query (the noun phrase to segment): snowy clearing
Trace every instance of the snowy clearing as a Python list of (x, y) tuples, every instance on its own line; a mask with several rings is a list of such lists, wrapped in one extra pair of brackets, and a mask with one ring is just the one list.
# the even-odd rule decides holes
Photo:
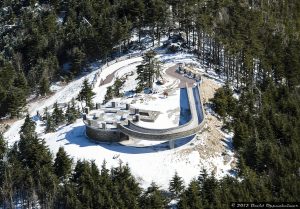
[[(34, 117), (37, 123), (37, 132), (40, 138), (44, 138), (46, 143), (54, 154), (57, 152), (60, 146), (64, 146), (65, 150), (76, 160), (81, 159), (94, 160), (100, 166), (105, 159), (108, 166), (117, 166), (120, 162), (128, 163), (133, 173), (144, 188), (148, 187), (154, 180), (163, 189), (167, 189), (170, 181), (176, 170), (184, 180), (186, 184), (199, 175), (201, 169), (204, 168), (215, 174), (218, 179), (230, 173), (235, 160), (231, 145), (231, 135), (227, 135), (220, 131), (221, 123), (207, 111), (208, 121), (203, 131), (197, 133), (195, 137), (191, 137), (176, 141), (177, 148), (169, 150), (167, 143), (161, 143), (145, 141), (140, 141), (139, 144), (149, 146), (141, 148), (126, 146), (114, 143), (95, 143), (89, 140), (85, 135), (85, 127), (83, 122), (80, 118), (73, 124), (59, 127), (55, 133), (44, 134), (44, 126), (43, 122)], [(113, 100), (121, 102), (128, 102), (141, 108), (157, 110), (163, 113), (158, 117), (158, 123), (150, 123), (141, 121), (139, 125), (151, 128), (164, 128), (178, 126), (179, 100), (178, 80), (170, 77), (164, 74), (164, 77), (167, 81), (165, 85), (156, 87), (158, 91), (158, 94), (144, 96), (119, 98)], [(56, 101), (60, 103), (68, 102), (78, 94), (81, 88), (82, 83), (85, 78), (92, 81), (96, 73), (100, 71), (100, 66), (97, 64), (92, 72), (62, 87), (53, 86), (52, 89), (58, 90), (52, 96), (46, 99), (37, 101), (29, 104), (28, 109), (30, 114), (34, 116), (37, 111), (41, 111), (46, 107), (53, 105)], [(120, 77), (127, 73), (134, 72), (137, 65), (142, 61), (142, 57), (137, 57), (117, 62), (107, 67), (101, 72), (93, 91), (97, 93), (93, 102), (102, 102), (106, 92), (106, 88), (113, 84), (115, 77)], [(164, 70), (177, 63), (185, 63), (194, 64), (198, 71), (205, 72), (198, 63), (196, 57), (190, 54), (178, 53), (180, 54), (161, 54), (160, 59), (164, 64)], [(216, 88), (220, 87), (223, 84), (217, 79), (204, 78), (202, 93), (203, 102), (207, 102), (213, 95)], [(20, 120), (13, 123), (10, 128), (4, 135), (10, 145), (20, 139), (18, 133), (24, 120)], [(122, 90), (124, 93), (133, 89), (136, 85), (136, 74), (129, 76)], [(112, 80), (104, 85), (100, 85), (101, 80), (105, 80), (108, 76), (114, 74)], [(171, 89), (169, 98), (163, 98), (161, 93), (166, 89)], [(214, 77), (213, 73), (209, 76)]]

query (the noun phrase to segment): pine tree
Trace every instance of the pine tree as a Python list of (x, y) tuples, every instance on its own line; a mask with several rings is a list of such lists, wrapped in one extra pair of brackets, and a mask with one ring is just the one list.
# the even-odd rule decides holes
[(45, 132), (48, 133), (56, 131), (56, 126), (52, 116), (49, 114), (47, 106), (44, 110), (43, 120), (44, 120), (46, 126), (45, 128)]
[(88, 80), (86, 78), (83, 82), (82, 88), (78, 96), (78, 100), (80, 101), (84, 101), (85, 102), (87, 107), (93, 108), (94, 106), (92, 102), (92, 99), (95, 94), (92, 90), (92, 89), (91, 85), (88, 84)]
[(48, 166), (52, 167), (52, 157), (50, 152), (48, 148), (45, 144), (44, 140), (38, 138), (36, 133), (31, 131), (36, 129), (35, 128), (35, 124), (29, 117), (29, 120), (25, 120), (25, 121), (21, 129), (20, 141), (17, 143), (20, 160), (21, 160), (24, 166), (28, 166), (31, 169), (33, 169), (33, 172), (38, 173), (39, 169), (43, 166), (47, 165)]
[(69, 175), (71, 174), (72, 166), (72, 160), (66, 152), (63, 147), (60, 147), (56, 155), (56, 157), (54, 163), (54, 171), (57, 176), (58, 177), (63, 181), (68, 179)]
[(112, 99), (113, 97), (113, 89), (110, 85), (107, 89), (105, 97), (105, 102), (106, 102)]
[(45, 132), (47, 133), (54, 132), (56, 131), (56, 127), (55, 122), (51, 116), (50, 116), (46, 118), (46, 125)]
[(12, 117), (20, 117), (22, 112), (26, 111), (25, 110), (26, 102), (26, 96), (24, 90), (20, 89), (21, 88), (12, 87), (8, 93), (7, 95), (6, 102), (8, 108), (7, 111), (11, 116)]
[(140, 196), (141, 190), (137, 182), (133, 176), (132, 175), (129, 167), (127, 163), (124, 167), (122, 164), (122, 162), (120, 162), (119, 166), (115, 168), (112, 169), (111, 174), (113, 182), (115, 189), (118, 194), (120, 199), (117, 204), (118, 205), (123, 205), (127, 208), (131, 208), (135, 209), (138, 208), (138, 197)]
[(124, 83), (121, 79), (117, 78), (114, 83), (113, 86), (113, 92), (115, 97), (119, 97), (121, 96), (120, 91)]
[(178, 175), (176, 171), (175, 174), (169, 184), (169, 191), (172, 193), (173, 197), (178, 198), (184, 189), (184, 187), (183, 183), (184, 183), (181, 177), (179, 176)]
[(155, 79), (157, 79), (161, 76), (160, 72), (161, 68), (161, 65), (157, 58), (155, 58), (156, 54), (156, 52), (151, 50), (151, 51), (146, 52), (143, 57), (143, 61), (142, 64), (137, 66), (137, 70), (138, 78), (137, 76), (138, 84), (137, 91), (142, 91), (143, 88), (147, 87), (152, 88), (153, 83)]
[[(10, 155), (11, 159), (10, 160), (16, 168), (21, 169), (21, 177), (15, 170), (12, 177), (15, 178), (16, 182), (20, 185), (19, 188), (26, 188), (28, 192), (24, 198), (29, 204), (33, 203), (32, 199), (35, 192), (36, 192), (40, 205), (44, 207), (51, 207), (52, 201), (55, 193), (56, 183), (56, 179), (53, 174), (52, 165), (52, 156), (50, 151), (46, 145), (44, 140), (38, 138), (36, 133), (26, 130), (33, 130), (36, 126), (31, 123), (28, 124), (28, 119), (23, 126), (23, 130), (20, 136), (20, 140), (16, 143)], [(27, 128), (33, 126), (34, 128)]]
[(70, 106), (70, 104), (68, 104), (67, 109), (65, 114), (65, 118), (66, 118), (68, 124), (70, 124), (74, 122), (75, 122), (78, 117), (79, 113), (78, 115), (77, 111), (74, 106)]
[(94, 184), (93, 179), (91, 173), (91, 167), (89, 162), (87, 161), (77, 161), (77, 163), (75, 167), (74, 172), (72, 179), (72, 180), (77, 186), (76, 185), (77, 190), (78, 198), (81, 202), (84, 208), (91, 208), (92, 206), (93, 182)]
[(77, 47), (75, 47), (72, 52), (72, 70), (75, 75), (79, 75), (81, 71), (84, 64), (85, 56), (84, 52)]
[(29, 92), (29, 88), (27, 80), (23, 72), (22, 71), (20, 72), (16, 75), (16, 77), (14, 81), (14, 86), (22, 90), (23, 90), (25, 97)]
[(7, 145), (3, 137), (2, 133), (0, 133), (0, 162), (2, 160), (7, 150)]
[(155, 183), (151, 183), (151, 186), (147, 188), (147, 189), (141, 197), (140, 203), (140, 207), (143, 209), (158, 209), (165, 208), (167, 207), (167, 203), (166, 199), (162, 194), (158, 187)]
[(76, 99), (72, 98), (71, 103), (71, 105), (68, 103), (67, 109), (65, 115), (66, 120), (67, 118), (67, 123), (69, 124), (73, 123), (76, 119), (80, 117), (80, 112), (77, 108), (76, 110), (75, 104), (75, 100)]
[(65, 118), (63, 112), (63, 110), (62, 109), (58, 107), (58, 103), (56, 102), (53, 107), (54, 107), (54, 109), (52, 113), (52, 116), (51, 116), (56, 126), (58, 126), (64, 122)]
[(179, 208), (188, 208), (199, 209), (203, 209), (201, 196), (200, 189), (198, 181), (194, 180), (192, 180), (189, 185), (187, 189), (184, 193), (182, 197), (182, 198), (178, 204), (179, 206)]
[(41, 82), (40, 80), (39, 89), (39, 94), (42, 96), (44, 96), (48, 94), (49, 92), (50, 94), (50, 86), (49, 79), (45, 76), (43, 76)]
[(44, 113), (42, 117), (42, 120), (46, 120), (50, 115), (48, 111), (48, 107), (46, 107), (43, 109), (43, 113)]
[(216, 112), (217, 113), (222, 117), (224, 118), (229, 115), (231, 115), (232, 116), (235, 110), (236, 106), (236, 100), (237, 99), (233, 98), (233, 93), (229, 86), (227, 85), (224, 86), (216, 91), (213, 99), (211, 99), (211, 103), (212, 102), (214, 106), (213, 107)]
[(35, 134), (36, 123), (30, 118), (29, 114), (27, 114), (25, 118), (24, 124), (22, 125), (19, 133), (21, 134), (19, 135), (24, 135), (28, 136), (31, 135), (31, 136)]

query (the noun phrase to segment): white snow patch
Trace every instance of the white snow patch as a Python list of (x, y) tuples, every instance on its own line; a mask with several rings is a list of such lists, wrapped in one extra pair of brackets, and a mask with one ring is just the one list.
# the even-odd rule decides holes
[[(222, 155), (209, 159), (202, 160), (197, 150), (193, 151), (193, 147), (198, 144), (204, 143), (203, 140), (197, 140), (198, 137), (185, 139), (178, 142), (182, 145), (169, 151), (167, 144), (160, 144), (142, 141), (140, 143), (151, 147), (138, 148), (120, 145), (113, 143), (102, 143), (96, 144), (87, 139), (85, 135), (85, 127), (83, 121), (79, 118), (74, 124), (59, 127), (55, 133), (44, 134), (44, 124), (35, 117), (37, 124), (37, 132), (40, 137), (45, 139), (46, 143), (54, 154), (57, 152), (60, 146), (64, 146), (66, 152), (76, 160), (81, 159), (94, 160), (100, 166), (105, 158), (109, 166), (118, 166), (120, 160), (125, 163), (128, 163), (134, 175), (144, 188), (148, 187), (153, 181), (164, 189), (168, 188), (170, 180), (176, 171), (183, 178), (186, 185), (194, 178), (198, 176), (200, 171), (203, 167), (210, 171), (217, 167), (216, 172), (216, 177), (221, 177), (227, 175), (230, 168), (230, 162), (225, 165)], [(143, 101), (139, 100), (133, 105), (141, 108), (157, 110), (165, 113), (157, 119), (159, 123), (152, 123), (139, 122), (144, 126), (151, 128), (159, 128), (170, 127), (178, 125), (176, 118), (176, 112), (172, 117), (168, 118), (168, 111), (173, 110), (179, 107), (179, 92), (177, 90), (166, 99), (161, 97), (160, 93), (148, 96), (156, 98), (147, 100), (147, 96), (143, 95)], [(56, 101), (60, 103), (64, 102), (68, 102), (74, 97), (76, 97), (81, 89), (82, 82), (86, 78), (91, 82), (94, 78), (96, 73), (100, 72), (99, 65), (91, 66), (94, 71), (74, 81), (63, 87), (52, 96), (46, 99), (34, 102), (28, 105), (29, 114), (33, 115), (47, 107), (53, 105)], [(99, 86), (101, 79), (105, 79), (111, 73), (118, 71), (117, 75), (121, 76), (125, 73), (132, 71), (138, 63), (142, 61), (142, 57), (138, 57), (118, 62), (102, 70), (100, 77), (97, 81), (94, 90), (97, 93), (93, 102), (101, 102), (106, 92), (107, 86), (112, 85), (114, 79), (108, 84)], [(176, 54), (174, 55), (161, 55), (160, 59), (165, 63), (165, 68), (179, 62), (198, 63), (195, 56), (187, 54)], [(10, 128), (4, 135), (10, 145), (19, 139), (19, 129), (25, 120), (20, 120), (12, 124)], [(134, 75), (129, 77), (129, 81), (125, 83), (123, 91), (127, 91), (132, 89), (136, 83)], [(178, 85), (178, 81), (167, 77), (168, 82), (162, 87), (157, 86), (162, 92), (167, 85), (170, 88)], [(121, 99), (130, 102), (137, 97)], [(227, 153), (232, 154), (229, 148)], [(203, 70), (200, 65), (198, 70)]]

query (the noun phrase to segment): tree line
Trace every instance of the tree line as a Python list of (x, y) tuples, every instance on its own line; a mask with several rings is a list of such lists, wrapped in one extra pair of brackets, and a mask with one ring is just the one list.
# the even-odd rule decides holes
[[(1, 190), (0, 201), (1, 208), (34, 208), (38, 207), (43, 208), (101, 208), (105, 209), (110, 208), (163, 208), (167, 207), (169, 197), (153, 182), (145, 192), (141, 189), (140, 185), (132, 174), (129, 167), (120, 161), (119, 166), (108, 169), (105, 160), (99, 169), (94, 161), (79, 160), (76, 162), (67, 154), (63, 147), (60, 147), (55, 157), (53, 155), (45, 144), (45, 141), (37, 136), (35, 129), (36, 124), (28, 115), (20, 131), (20, 140), (15, 143), (12, 147), (8, 148), (2, 136), (0, 138), (0, 186)], [(170, 183), (170, 190), (173, 197), (178, 197), (184, 188), (182, 179), (176, 173)]]
[[(168, 190), (162, 189), (153, 182), (149, 187), (143, 190), (140, 184), (131, 173), (129, 166), (120, 162), (118, 167), (107, 168), (105, 160), (99, 168), (94, 161), (79, 160), (75, 162), (61, 146), (55, 156), (51, 153), (44, 140), (39, 138), (35, 131), (35, 123), (30, 117), (26, 117), (25, 121), (20, 130), (20, 139), (10, 149), (1, 135), (0, 140), (0, 186), (1, 190), (0, 205), (4, 208), (33, 208), (37, 207), (46, 208), (104, 208), (126, 208), (159, 209), (176, 207), (181, 209), (230, 208), (230, 203), (236, 201), (297, 201), (299, 197), (297, 192), (299, 188), (296, 184), (299, 177), (291, 175), (287, 176), (280, 176), (275, 180), (280, 183), (276, 188), (270, 173), (258, 172), (250, 166), (243, 165), (240, 169), (239, 175), (240, 179), (228, 176), (218, 180), (204, 169), (186, 187), (184, 181), (176, 172), (170, 181)], [(272, 162), (268, 161), (268, 169), (272, 168)], [(279, 188), (283, 190), (275, 192)]]
[(128, 50), (131, 46), (130, 39), (133, 34), (137, 34), (139, 44), (142, 48), (141, 37), (146, 34), (151, 37), (154, 45), (155, 39), (160, 46), (161, 35), (170, 36), (174, 33), (178, 33), (185, 39), (183, 46), (197, 54), (201, 63), (206, 66), (225, 76), (226, 80), (234, 85), (237, 90), (248, 87), (253, 89), (256, 85), (260, 87), (269, 81), (292, 88), (296, 86), (299, 79), (299, 18), (299, 1), (295, 0), (270, 2), (266, 0), (255, 1), (251, 0), (242, 1), (232, 0), (211, 1), (205, 0), (153, 0), (149, 1), (139, 0), (126, 0), (112, 1), (106, 0), (68, 1), (52, 0), (54, 1), (33, 0), (29, 1), (2, 1), (0, 23), (2, 27), (0, 43), (0, 74), (2, 79), (0, 87), (1, 101), (1, 115), (9, 114), (13, 117), (17, 117), (24, 107), (26, 96), (34, 91), (37, 95), (46, 95), (49, 91), (49, 84), (54, 80), (61, 79), (68, 80), (80, 74), (86, 63), (98, 59), (107, 60), (119, 53)]

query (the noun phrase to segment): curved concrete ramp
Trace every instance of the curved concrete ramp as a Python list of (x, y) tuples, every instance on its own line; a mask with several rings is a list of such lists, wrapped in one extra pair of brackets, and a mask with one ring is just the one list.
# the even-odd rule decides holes
[(203, 127), (204, 123), (204, 113), (203, 108), (201, 102), (200, 94), (200, 90), (199, 85), (195, 87), (188, 87), (187, 90), (188, 99), (191, 113), (191, 120), (187, 123), (183, 125), (177, 127), (166, 129), (151, 129), (142, 127), (135, 124), (129, 121), (128, 120), (128, 125), (119, 124), (118, 126), (119, 130), (130, 137), (143, 139), (146, 140), (160, 141), (171, 140), (187, 137), (193, 135), (197, 132)]

